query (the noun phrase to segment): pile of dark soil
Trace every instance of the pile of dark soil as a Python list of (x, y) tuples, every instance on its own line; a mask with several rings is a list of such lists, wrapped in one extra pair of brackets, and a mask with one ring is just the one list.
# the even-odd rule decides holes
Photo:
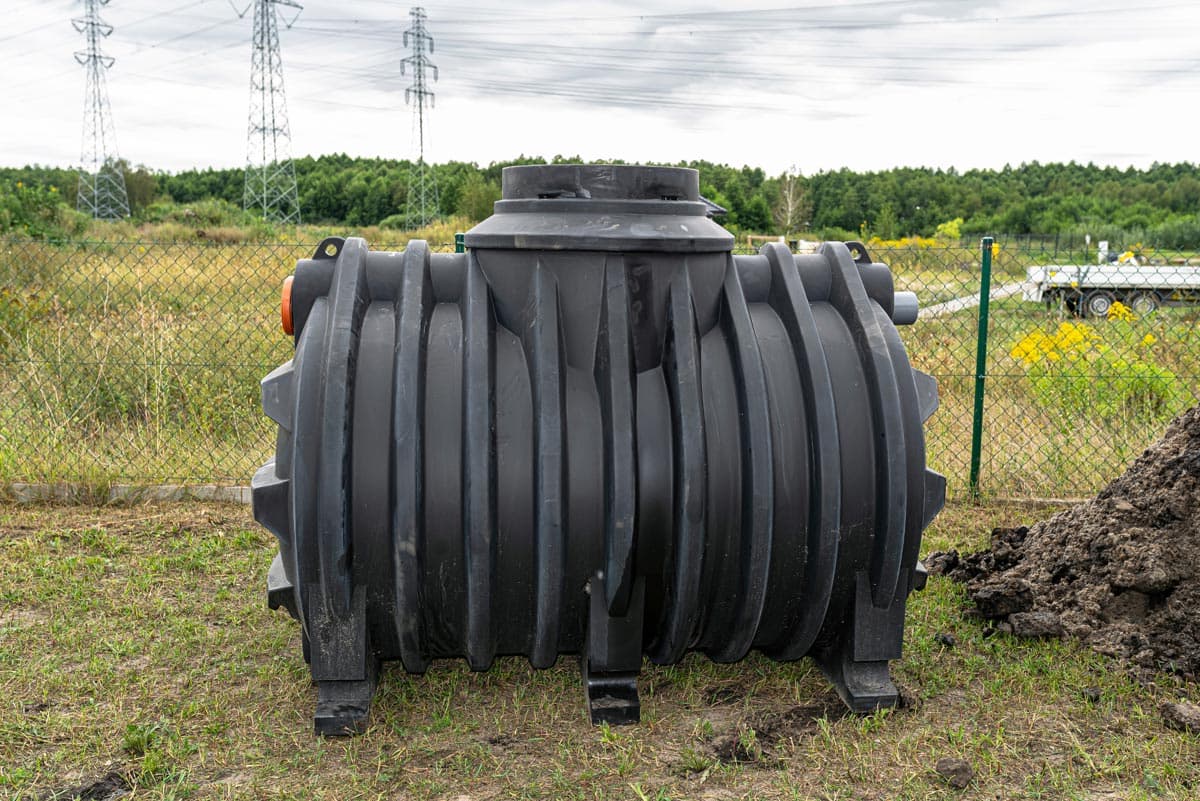
[(961, 557), (956, 551), (933, 553), (924, 561), (931, 572), (965, 582), (977, 615), (994, 621), (998, 629), (1022, 637), (1077, 637), (1097, 650), (1142, 668), (1173, 671), (1194, 679), (1200, 671), (1200, 410), (1197, 406), (1174, 420), (1163, 437), (1096, 497), (1028, 528), (994, 529), (990, 550)]

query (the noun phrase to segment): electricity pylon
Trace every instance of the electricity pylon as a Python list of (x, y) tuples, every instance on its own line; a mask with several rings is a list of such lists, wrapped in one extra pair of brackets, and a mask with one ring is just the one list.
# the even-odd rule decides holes
[[(251, 77), (247, 137), (247, 158), (244, 189), (244, 209), (261, 213), (263, 220), (288, 224), (299, 224), (301, 219), (296, 178), (290, 151), (290, 130), (287, 113), (279, 35), (278, 5), (295, 10), (290, 19), (283, 23), (289, 29), (303, 8), (293, 0), (254, 0)], [(248, 4), (238, 15), (242, 17), (250, 10)]]
[(433, 39), (425, 30), (426, 12), (421, 6), (410, 9), (411, 27), (404, 33), (403, 46), (412, 48), (412, 54), (401, 61), (401, 74), (405, 74), (405, 67), (411, 67), (413, 78), (411, 86), (405, 89), (405, 102), (413, 104), (413, 121), (417, 142), (417, 158), (411, 169), (408, 193), (406, 216), (408, 225), (418, 227), (426, 226), (437, 216), (438, 204), (438, 193), (435, 174), (424, 162), (425, 114), (426, 102), (432, 109), (435, 95), (428, 87), (427, 71), (431, 72), (433, 82), (438, 80), (438, 69), (427, 59), (426, 52), (433, 53)]
[(78, 210), (96, 219), (115, 220), (130, 215), (124, 176), (118, 161), (114, 125), (106, 85), (106, 72), (114, 63), (114, 59), (101, 53), (100, 41), (112, 34), (113, 27), (100, 19), (99, 10), (110, 0), (84, 0), (85, 16), (71, 20), (74, 28), (86, 37), (87, 49), (73, 53), (77, 62), (85, 68), (85, 93), (81, 163), (77, 199)]

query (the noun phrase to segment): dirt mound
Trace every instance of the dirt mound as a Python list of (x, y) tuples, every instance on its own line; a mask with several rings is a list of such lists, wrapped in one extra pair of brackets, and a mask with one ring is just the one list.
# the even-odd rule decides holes
[(965, 582), (977, 614), (997, 622), (997, 628), (1021, 637), (1075, 636), (1097, 650), (1140, 667), (1172, 671), (1194, 678), (1200, 671), (1200, 410), (1197, 406), (1174, 420), (1163, 437), (1096, 497), (1028, 528), (994, 529), (990, 550), (961, 557), (956, 551), (932, 554), (925, 560), (929, 570)]

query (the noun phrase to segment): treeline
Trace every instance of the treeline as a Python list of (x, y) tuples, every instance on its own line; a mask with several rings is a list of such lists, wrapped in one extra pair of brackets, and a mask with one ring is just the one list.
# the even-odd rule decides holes
[(1032, 163), (1000, 169), (966, 171), (902, 168), (870, 173), (855, 173), (845, 170), (816, 174), (807, 180), (815, 227), (862, 228), (885, 238), (911, 234), (930, 235), (941, 222), (962, 217), (961, 231), (965, 235), (1000, 234), (1073, 234), (1120, 240), (1141, 235), (1147, 242), (1167, 247), (1197, 247), (1200, 243), (1200, 166), (1189, 164), (1157, 164), (1145, 169), (1102, 167), (1091, 164)]
[[(768, 176), (762, 169), (701, 162), (677, 163), (699, 170), (704, 195), (729, 211), (721, 222), (735, 231), (766, 233), (810, 233), (823, 238), (932, 236), (940, 224), (961, 218), (958, 229), (965, 237), (986, 234), (1066, 234), (1129, 241), (1129, 237), (1165, 247), (1200, 247), (1200, 166), (1192, 164), (1157, 164), (1145, 169), (1103, 167), (1092, 164), (1031, 163), (997, 170), (902, 168), (871, 172), (827, 171), (807, 176)], [(412, 165), (408, 161), (353, 157), (338, 154), (294, 160), (304, 223), (358, 226), (406, 227), (405, 211)], [(153, 220), (166, 204), (190, 204), (215, 198), (240, 207), (243, 193), (242, 169), (190, 170), (172, 174), (123, 164), (134, 220)], [(439, 191), (439, 213), (477, 221), (488, 215), (500, 192), (501, 169), (512, 164), (545, 163), (544, 158), (522, 158), (482, 166), (458, 161), (431, 166)], [(74, 172), (53, 167), (0, 168), (0, 230), (4, 230), (3, 199), (19, 183), (44, 190), (53, 185), (65, 205), (74, 202), (76, 179)], [(578, 158), (555, 157), (552, 162), (572, 162)]]
[[(294, 160), (301, 212), (305, 222), (321, 224), (406, 226), (405, 216), (412, 165), (410, 161), (356, 158), (338, 154)], [(778, 188), (761, 169), (695, 162), (682, 164), (700, 170), (703, 194), (729, 211), (724, 223), (743, 230), (767, 231), (772, 228), (771, 210)], [(455, 162), (429, 165), (438, 187), (439, 213), (443, 216), (460, 216), (478, 222), (492, 213), (492, 204), (501, 197), (501, 172), (507, 166), (548, 163), (578, 163), (581, 158), (557, 156), (552, 159), (522, 157), (481, 167), (473, 163)], [(213, 197), (241, 204), (243, 193), (243, 173), (241, 169), (212, 169), (157, 176), (162, 191), (177, 203), (188, 203)]]

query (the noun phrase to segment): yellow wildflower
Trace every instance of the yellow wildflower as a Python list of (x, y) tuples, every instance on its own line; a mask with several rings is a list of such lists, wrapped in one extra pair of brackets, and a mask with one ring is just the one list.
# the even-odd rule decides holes
[(1032, 330), (1011, 349), (1010, 356), (1028, 366), (1044, 361), (1057, 362), (1066, 359), (1072, 361), (1085, 358), (1100, 344), (1098, 335), (1084, 323), (1062, 322), (1051, 336), (1039, 329)]
[(1114, 320), (1120, 320), (1126, 322), (1132, 322), (1138, 318), (1132, 309), (1119, 301), (1114, 301), (1110, 306), (1106, 314), (1107, 319)]

